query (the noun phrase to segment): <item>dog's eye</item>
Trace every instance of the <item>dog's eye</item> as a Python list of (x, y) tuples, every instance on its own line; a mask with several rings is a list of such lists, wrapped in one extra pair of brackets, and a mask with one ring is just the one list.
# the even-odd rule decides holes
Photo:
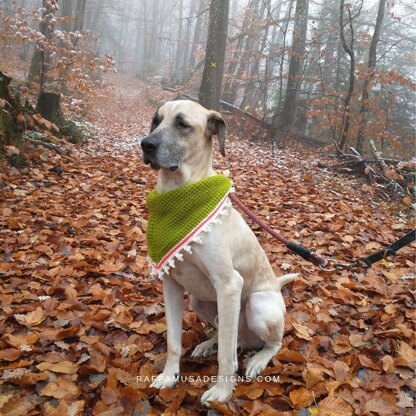
[(157, 128), (161, 122), (161, 119), (158, 117), (154, 117), (152, 120), (151, 129), (150, 127), (150, 132), (151, 132)]
[(179, 119), (177, 122), (177, 126), (184, 129), (186, 128), (190, 128), (191, 127), (188, 123), (183, 120)]

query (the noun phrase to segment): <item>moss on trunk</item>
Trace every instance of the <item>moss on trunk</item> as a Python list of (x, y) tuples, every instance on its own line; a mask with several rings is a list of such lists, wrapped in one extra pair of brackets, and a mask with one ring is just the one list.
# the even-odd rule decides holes
[(14, 146), (19, 149), (20, 153), (18, 154), (13, 154), (9, 156), (10, 163), (14, 166), (18, 167), (25, 163), (25, 158), (22, 149), (23, 142), (22, 137), (23, 132), (16, 116), (20, 113), (20, 102), (10, 94), (9, 86), (12, 79), (0, 71), (0, 98), (1, 102), (0, 111), (0, 151), (1, 151), (7, 148), (4, 146)]

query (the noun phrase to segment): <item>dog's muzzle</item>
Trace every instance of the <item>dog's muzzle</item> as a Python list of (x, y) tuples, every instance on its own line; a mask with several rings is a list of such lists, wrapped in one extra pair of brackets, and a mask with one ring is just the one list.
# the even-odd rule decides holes
[(150, 164), (153, 169), (158, 170), (162, 168), (168, 169), (172, 172), (175, 172), (179, 167), (176, 163), (168, 166), (163, 166), (157, 162), (157, 158), (156, 154), (159, 147), (160, 141), (157, 137), (150, 135), (145, 138), (141, 141), (141, 145), (143, 152), (143, 160), (145, 164)]

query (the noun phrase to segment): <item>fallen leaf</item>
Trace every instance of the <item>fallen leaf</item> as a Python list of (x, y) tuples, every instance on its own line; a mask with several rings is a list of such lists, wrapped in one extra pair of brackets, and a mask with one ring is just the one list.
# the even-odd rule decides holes
[(310, 367), (306, 369), (306, 372), (304, 378), (306, 384), (306, 388), (309, 390), (318, 383), (324, 380), (323, 371), (321, 368), (314, 367)]
[(54, 363), (44, 362), (37, 365), (36, 367), (40, 370), (42, 371), (47, 370), (58, 373), (69, 374), (75, 374), (78, 370), (78, 365), (72, 362), (68, 361), (60, 361), (62, 362)]
[(0, 360), (10, 361), (14, 361), (18, 359), (21, 355), (21, 351), (18, 350), (13, 348), (9, 348), (9, 349), (0, 350)]
[(43, 322), (45, 318), (44, 311), (41, 307), (37, 307), (35, 310), (25, 315), (19, 314), (15, 314), (14, 316), (17, 321), (21, 324), (27, 326), (35, 326), (39, 325)]
[(295, 409), (301, 409), (309, 406), (314, 400), (314, 398), (311, 391), (303, 387), (301, 387), (290, 391), (289, 396), (292, 403)]
[(376, 399), (371, 399), (366, 402), (365, 407), (365, 412), (369, 413), (371, 412), (376, 413), (380, 415), (384, 415), (389, 416), (393, 414), (394, 414), (394, 410), (395, 408), (394, 404), (389, 401), (385, 400), (384, 401), (381, 397)]
[(344, 400), (335, 396), (329, 396), (318, 403), (319, 415), (322, 416), (351, 416), (355, 414), (351, 406)]
[(66, 380), (62, 378), (58, 378), (52, 382), (47, 384), (42, 390), (41, 395), (44, 396), (48, 396), (53, 397), (59, 399), (66, 398), (68, 399), (76, 397), (79, 393), (79, 389), (75, 383)]
[(290, 349), (283, 347), (279, 352), (276, 357), (278, 360), (286, 362), (291, 362), (304, 363), (307, 361), (305, 356), (296, 351), (292, 350), (288, 350)]

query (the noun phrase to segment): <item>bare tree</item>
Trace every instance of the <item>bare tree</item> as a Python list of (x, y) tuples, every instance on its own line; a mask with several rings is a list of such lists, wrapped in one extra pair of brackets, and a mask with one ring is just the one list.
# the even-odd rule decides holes
[(309, 0), (297, 0), (295, 13), (295, 17), (293, 33), (293, 37), (289, 67), (288, 78), (284, 103), (281, 113), (276, 117), (271, 130), (271, 135), (274, 140), (279, 141), (280, 135), (288, 132), (292, 127), (295, 117), (297, 91), (299, 90), (301, 83), (305, 54), (306, 39), (308, 23), (308, 16)]
[(374, 33), (372, 39), (369, 51), (368, 68), (368, 72), (364, 82), (362, 94), (361, 105), (359, 117), (360, 122), (357, 140), (356, 149), (359, 153), (362, 153), (365, 138), (364, 135), (364, 131), (368, 110), (368, 104), (371, 87), (371, 75), (376, 67), (377, 49), (377, 45), (379, 41), (382, 26), (385, 12), (386, 0), (380, 0)]
[[(189, 59), (188, 68), (188, 79), (197, 68), (199, 64), (196, 65), (196, 54), (198, 50), (199, 45), (203, 41), (206, 34), (206, 30), (205, 25), (207, 5), (205, 0), (200, 1), (198, 0), (193, 0), (198, 2), (199, 8), (197, 14), (195, 27), (193, 40)], [(203, 60), (202, 62), (201, 66), (203, 64)]]
[(250, 0), (245, 10), (243, 23), (239, 34), (236, 38), (236, 44), (234, 52), (227, 69), (227, 77), (228, 79), (224, 87), (224, 94), (227, 101), (234, 103), (236, 99), (237, 91), (241, 83), (241, 78), (247, 63), (247, 56), (250, 45), (251, 38), (247, 33), (253, 25), (253, 20), (260, 3), (260, 0)]
[[(350, 7), (347, 8), (348, 12), (348, 21), (344, 23), (345, 4), (345, 0), (341, 0), (340, 5), (340, 37), (344, 51), (348, 54), (350, 59), (349, 78), (349, 85), (347, 94), (344, 101), (345, 108), (342, 123), (341, 137), (338, 146), (338, 155), (340, 155), (347, 145), (350, 125), (351, 111), (350, 106), (355, 84), (355, 63), (354, 40), (354, 34), (353, 19), (358, 16), (361, 10), (362, 2), (358, 13), (354, 16), (352, 16)], [(350, 39), (348, 44), (347, 42), (345, 32), (345, 28), (348, 24), (350, 28)]]
[(210, 109), (218, 110), (220, 105), (222, 83), (226, 48), (228, 25), (229, 8), (230, 0), (211, 0), (209, 11), (209, 23), (207, 44), (206, 49), (204, 70), (199, 92), (199, 100), (201, 104)]

